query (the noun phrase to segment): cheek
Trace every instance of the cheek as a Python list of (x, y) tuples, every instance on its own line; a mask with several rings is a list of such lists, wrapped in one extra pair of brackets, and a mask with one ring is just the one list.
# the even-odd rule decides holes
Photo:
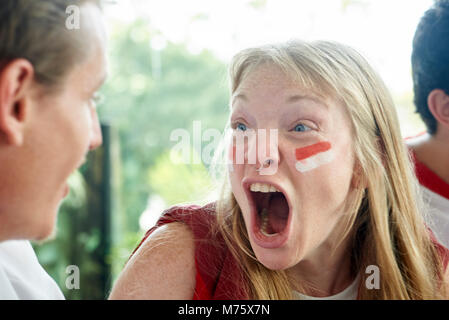
[(235, 142), (232, 142), (229, 147), (228, 152), (228, 159), (231, 164), (234, 164), (236, 160), (236, 147), (234, 143)]
[(62, 154), (64, 154), (65, 163), (64, 166), (67, 173), (70, 173), (78, 167), (84, 158), (89, 149), (92, 132), (92, 121), (90, 113), (85, 107), (75, 112), (65, 115), (64, 121), (61, 121), (60, 129), (61, 135), (59, 143), (58, 154), (58, 158), (63, 158)]
[(295, 149), (295, 167), (298, 172), (303, 173), (313, 170), (320, 167), (333, 161), (335, 157), (334, 152), (330, 143), (331, 142), (324, 141), (318, 143)]
[(248, 206), (246, 196), (241, 183), (244, 175), (245, 165), (243, 164), (236, 164), (236, 148), (234, 144), (230, 144), (228, 151), (228, 158), (229, 162), (228, 166), (229, 176), (229, 180), (232, 192), (238, 203), (245, 213), (244, 207), (245, 208)]
[(241, 209), (244, 217), (247, 215), (245, 214), (249, 212), (249, 205), (248, 200), (241, 184), (241, 175), (237, 174), (234, 172), (230, 174), (230, 183), (232, 192), (238, 204), (238, 205)]
[(350, 155), (348, 150), (333, 146), (330, 142), (325, 141), (298, 148), (292, 148), (290, 161), (292, 168), (294, 164), (293, 172), (296, 172), (296, 177), (292, 177), (295, 181), (295, 188), (302, 199), (308, 199), (308, 201), (302, 202), (301, 206), (311, 208), (325, 212), (332, 212), (339, 207), (346, 197), (352, 175), (352, 169)]
[(80, 119), (74, 124), (73, 131), (73, 135), (79, 142), (82, 148), (88, 148), (89, 142), (93, 134), (94, 124), (91, 112), (87, 107), (84, 107), (80, 113), (77, 118)]
[(228, 170), (231, 177), (242, 179), (244, 174), (245, 168), (246, 163), (247, 165), (246, 154), (246, 144), (239, 143), (234, 140), (230, 143), (227, 154), (228, 166)]
[(250, 141), (254, 141), (252, 133), (246, 133), (238, 132), (233, 134), (231, 142), (229, 147), (228, 154), (228, 158), (231, 163), (235, 165), (242, 165), (246, 163), (255, 163), (255, 160), (251, 161), (248, 157), (248, 150)]

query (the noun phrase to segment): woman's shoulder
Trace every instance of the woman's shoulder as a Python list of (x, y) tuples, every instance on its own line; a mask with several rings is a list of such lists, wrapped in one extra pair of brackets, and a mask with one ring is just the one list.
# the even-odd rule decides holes
[(193, 234), (189, 227), (182, 223), (175, 222), (159, 227), (146, 237), (135, 251), (128, 261), (114, 286), (109, 299), (191, 299), (195, 288), (195, 267)]
[(214, 224), (216, 221), (216, 203), (210, 203), (203, 206), (197, 205), (184, 205), (174, 206), (164, 211), (156, 224), (156, 227), (167, 223), (174, 222), (182, 222), (186, 224), (192, 228), (200, 228), (210, 226), (210, 224)]
[(196, 265), (198, 258), (198, 252), (212, 252), (208, 246), (212, 245), (213, 241), (208, 241), (210, 237), (210, 225), (216, 221), (214, 204), (209, 204), (205, 206), (192, 205), (186, 206), (174, 206), (164, 211), (155, 226), (148, 231), (133, 252), (115, 285), (110, 297), (112, 299), (191, 299), (195, 292), (197, 273)]
[(215, 203), (210, 203), (204, 206), (196, 205), (183, 205), (173, 206), (163, 212), (154, 226), (148, 230), (138, 246), (134, 250), (133, 254), (137, 251), (143, 242), (156, 230), (162, 226), (176, 222), (186, 225), (192, 233), (194, 240), (198, 240), (210, 238), (212, 236), (212, 232), (217, 224), (216, 216)]

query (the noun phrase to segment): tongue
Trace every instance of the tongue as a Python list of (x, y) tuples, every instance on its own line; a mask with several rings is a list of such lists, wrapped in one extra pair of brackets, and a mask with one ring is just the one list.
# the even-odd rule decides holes
[(289, 210), (287, 202), (283, 194), (279, 192), (275, 193), (271, 193), (271, 197), (266, 197), (267, 199), (263, 202), (263, 207), (267, 209), (268, 215), (268, 226), (267, 231), (272, 234), (275, 233), (279, 233), (283, 231), (286, 225), (288, 218)]

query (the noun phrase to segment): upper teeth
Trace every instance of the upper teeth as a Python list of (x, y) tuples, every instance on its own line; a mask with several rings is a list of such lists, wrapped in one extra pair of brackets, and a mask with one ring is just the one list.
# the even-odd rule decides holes
[(273, 192), (281, 192), (273, 186), (268, 184), (260, 183), (254, 183), (250, 185), (250, 190), (254, 192), (266, 192), (264, 193)]

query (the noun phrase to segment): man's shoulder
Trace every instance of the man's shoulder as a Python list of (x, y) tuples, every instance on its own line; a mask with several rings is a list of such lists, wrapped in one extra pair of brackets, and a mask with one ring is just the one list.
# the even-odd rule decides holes
[(2, 264), (2, 262), (0, 258), (0, 300), (18, 300), (19, 298), (12, 284), (10, 279), (6, 273)]
[(3, 299), (64, 299), (63, 294), (55, 282), (41, 266), (29, 241), (23, 240), (9, 240), (0, 242), (0, 297), (6, 296)]

